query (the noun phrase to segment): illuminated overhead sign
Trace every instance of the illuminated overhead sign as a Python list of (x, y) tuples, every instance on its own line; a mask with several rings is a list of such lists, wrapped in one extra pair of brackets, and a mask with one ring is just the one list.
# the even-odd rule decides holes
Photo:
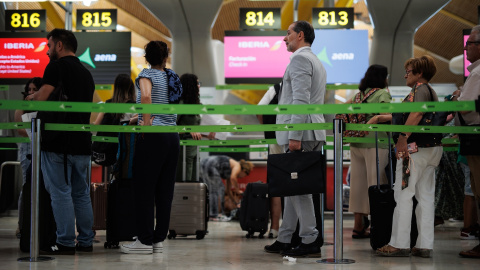
[(354, 21), (354, 8), (312, 8), (312, 26), (316, 29), (338, 29), (345, 28), (349, 29), (354, 27), (353, 23)]
[(281, 21), (280, 8), (240, 8), (239, 16), (240, 18), (240, 29), (281, 29)]
[(5, 10), (5, 31), (46, 31), (46, 10)]
[(77, 9), (76, 26), (76, 30), (116, 30), (117, 20), (117, 9)]

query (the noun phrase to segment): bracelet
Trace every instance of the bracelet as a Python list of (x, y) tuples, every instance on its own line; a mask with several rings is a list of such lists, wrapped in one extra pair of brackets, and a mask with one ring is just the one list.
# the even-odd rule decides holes
[(403, 136), (408, 139), (409, 136), (408, 135), (404, 133), (400, 133), (401, 136)]

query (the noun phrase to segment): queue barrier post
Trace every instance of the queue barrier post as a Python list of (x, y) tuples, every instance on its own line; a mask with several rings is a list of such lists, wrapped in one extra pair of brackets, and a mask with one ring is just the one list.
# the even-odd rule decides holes
[(334, 119), (333, 122), (334, 146), (334, 178), (335, 182), (334, 189), (335, 208), (334, 215), (334, 258), (318, 260), (317, 263), (334, 264), (350, 264), (356, 262), (353, 260), (343, 258), (343, 128), (344, 124), (342, 119)]

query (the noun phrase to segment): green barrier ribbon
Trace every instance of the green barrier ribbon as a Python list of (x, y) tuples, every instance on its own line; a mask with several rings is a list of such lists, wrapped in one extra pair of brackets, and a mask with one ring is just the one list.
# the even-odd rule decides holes
[(91, 141), (111, 143), (118, 143), (118, 137), (114, 137), (98, 136), (92, 136)]
[(271, 84), (231, 84), (227, 85), (216, 85), (216, 90), (267, 90), (273, 85)]
[(0, 129), (30, 129), (31, 127), (31, 123), (29, 122), (10, 122), (8, 123), (4, 122), (6, 123), (0, 123)]
[[(230, 84), (228, 85), (216, 85), (216, 90), (268, 90), (270, 86), (273, 86), (270, 84)], [(327, 84), (326, 86), (326, 90), (335, 90), (352, 89), (357, 90), (358, 88), (358, 84)]]
[(180, 141), (180, 145), (194, 146), (213, 146), (226, 145), (230, 146), (251, 145), (277, 144), (276, 139), (251, 139), (249, 140), (182, 140)]
[[(46, 123), (46, 130), (63, 131), (82, 131), (123, 132), (146, 133), (192, 132), (252, 132), (275, 131), (310, 130), (331, 130), (334, 124), (328, 123), (292, 124), (276, 124), (254, 125), (222, 125), (200, 126), (140, 126), (134, 125), (126, 126), (104, 125), (61, 124), (52, 124)], [(477, 126), (418, 126), (394, 125), (388, 125), (346, 124), (346, 129), (349, 130), (377, 131), (392, 132), (439, 133), (443, 133), (480, 134), (480, 128)], [(23, 129), (31, 127), (29, 122), (12, 122), (10, 123), (0, 123), (0, 129)], [(368, 142), (363, 138), (357, 138), (349, 137), (344, 139), (346, 143), (357, 142)], [(332, 139), (327, 138), (327, 141), (332, 140)]]
[(456, 151), (454, 152), (458, 151), (458, 147), (443, 147), (443, 151)]
[(199, 151), (202, 152), (263, 152), (268, 151), (268, 148), (266, 147), (254, 147), (252, 148), (248, 147), (244, 147), (242, 148), (200, 148)]
[(29, 143), (30, 141), (31, 140), (27, 137), (0, 137), (0, 143)]
[(358, 124), (346, 124), (346, 130), (357, 130), (373, 132), (375, 131), (396, 132), (403, 132), (426, 133), (459, 133), (466, 134), (464, 133), (475, 134), (480, 134), (480, 126), (457, 126), (453, 127), (449, 126), (421, 126), (399, 125), (382, 125), (374, 124), (376, 125)]
[(326, 123), (312, 124), (279, 124), (257, 125), (222, 125), (200, 126), (124, 126), (102, 125), (63, 124), (47, 124), (45, 126), (46, 130), (63, 131), (93, 131), (116, 132), (152, 133), (192, 132), (245, 132), (268, 131), (280, 131), (303, 130), (323, 130), (332, 129), (333, 124)]
[(103, 103), (102, 104), (79, 102), (39, 101), (0, 100), (0, 110), (14, 110), (16, 109), (34, 111), (94, 112), (119, 113), (145, 113), (168, 114), (219, 114), (242, 115), (252, 115), (265, 114), (269, 115), (282, 114), (323, 114), (356, 113), (415, 112), (456, 111), (475, 111), (475, 101), (437, 102), (384, 103), (356, 104), (334, 104), (288, 105), (196, 105), (146, 104)]
[(0, 148), (0, 150), (19, 150), (16, 148)]
[[(346, 143), (375, 143), (375, 139), (374, 138), (356, 137), (343, 137), (343, 142)], [(460, 140), (457, 138), (446, 138), (442, 139), (442, 144), (459, 144)], [(388, 138), (378, 138), (378, 143), (381, 144), (388, 144)], [(326, 139), (327, 142), (333, 142), (333, 136), (327, 136)], [(391, 141), (392, 145), (393, 143), (393, 138)]]

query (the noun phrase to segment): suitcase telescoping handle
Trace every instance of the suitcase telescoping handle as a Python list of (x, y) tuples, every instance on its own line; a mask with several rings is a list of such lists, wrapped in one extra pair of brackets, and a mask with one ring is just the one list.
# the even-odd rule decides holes
[[(388, 143), (388, 165), (390, 169), (390, 176), (389, 183), (391, 188), (393, 188), (393, 168), (392, 164), (391, 141), (390, 133), (388, 132), (387, 131)], [(378, 190), (381, 190), (380, 185), (380, 176), (379, 171), (380, 173), (379, 163), (378, 144), (378, 134), (376, 130), (375, 133), (375, 140), (376, 154), (376, 158), (377, 186)]]

